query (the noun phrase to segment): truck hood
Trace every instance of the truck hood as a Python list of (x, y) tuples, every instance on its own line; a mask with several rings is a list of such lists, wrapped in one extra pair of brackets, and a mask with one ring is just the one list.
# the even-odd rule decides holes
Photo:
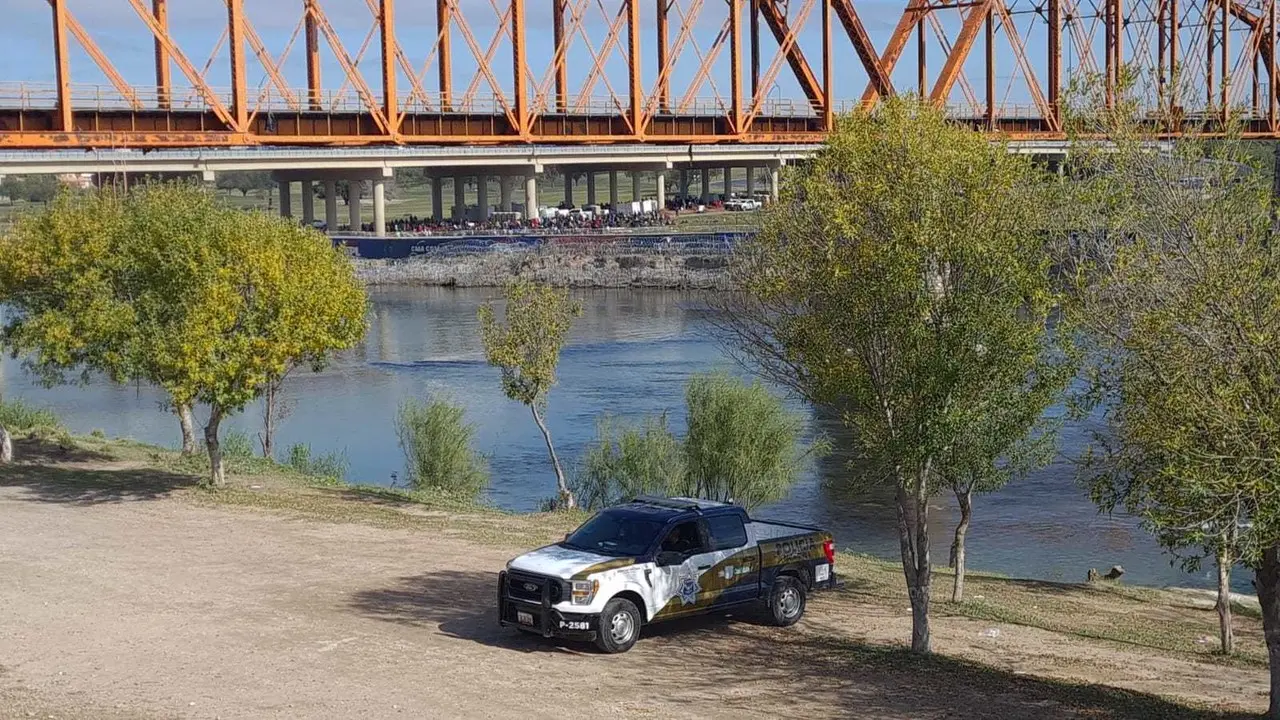
[(595, 572), (632, 565), (636, 562), (636, 558), (609, 556), (568, 548), (558, 545), (550, 545), (519, 556), (508, 563), (509, 568), (568, 580), (573, 579), (583, 579)]

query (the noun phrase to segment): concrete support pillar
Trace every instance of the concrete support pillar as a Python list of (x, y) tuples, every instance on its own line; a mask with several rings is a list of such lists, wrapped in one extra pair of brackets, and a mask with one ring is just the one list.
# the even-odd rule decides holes
[(373, 181), (374, 225), (374, 231), (377, 236), (381, 237), (387, 234), (385, 199), (385, 180), (380, 178)]
[(687, 198), (689, 194), (690, 178), (690, 172), (687, 168), (680, 170), (680, 188), (679, 188), (682, 198)]
[(746, 166), (746, 192), (748, 196), (754, 198), (755, 184), (755, 173), (756, 169), (752, 166)]
[(465, 177), (456, 174), (453, 179), (453, 189), (454, 199), (452, 211), (452, 219), (456, 222), (462, 222), (465, 218)]
[(562, 175), (564, 183), (564, 203), (566, 207), (571, 207), (574, 205), (573, 184), (573, 175), (571, 171), (565, 170)]
[(666, 208), (665, 185), (665, 172), (659, 170), (656, 174), (657, 211), (662, 212)]
[(780, 179), (780, 164), (770, 165), (770, 197), (772, 202), (777, 202), (780, 195), (779, 191)]
[(338, 226), (337, 196), (336, 181), (332, 180), (324, 180), (325, 204), (325, 214), (326, 230), (331, 233), (336, 231)]
[(597, 204), (596, 187), (596, 175), (595, 171), (588, 171), (586, 175), (587, 195), (587, 205), (593, 205)]
[(500, 185), (500, 210), (505, 213), (512, 212), (512, 177), (505, 175), (498, 177)]
[(710, 203), (710, 173), (709, 169), (704, 167), (700, 169), (701, 177), (701, 202), (704, 206)]
[(349, 180), (348, 204), (349, 224), (351, 230), (357, 232), (362, 230), (361, 205), (362, 181), (358, 180)]
[(724, 198), (727, 201), (732, 194), (732, 168), (727, 166), (722, 169), (723, 176)]
[(480, 222), (488, 221), (490, 214), (488, 187), (490, 178), (485, 175), (478, 175), (477, 178), (478, 218)]
[(610, 206), (616, 211), (619, 202), (618, 195), (618, 170), (609, 170), (609, 188)]
[(309, 180), (303, 180), (301, 183), (301, 198), (303, 213), (303, 223), (308, 227), (312, 227), (315, 220), (314, 195), (313, 183)]
[(528, 172), (525, 177), (525, 218), (530, 219), (538, 216), (538, 201), (536, 177), (533, 172)]
[(638, 201), (642, 199), (641, 180), (641, 175), (640, 171), (634, 170), (630, 172), (632, 183), (632, 201)]
[(443, 208), (443, 179), (439, 177), (432, 177), (431, 182), (432, 216), (434, 222), (441, 223), (444, 217)]
[(279, 208), (280, 216), (286, 218), (292, 218), (291, 188), (292, 182), (283, 180), (278, 182)]

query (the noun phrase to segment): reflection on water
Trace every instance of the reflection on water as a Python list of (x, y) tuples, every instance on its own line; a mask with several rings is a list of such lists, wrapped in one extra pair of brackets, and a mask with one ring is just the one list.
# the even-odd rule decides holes
[[(404, 288), (373, 291), (369, 334), (363, 347), (338, 357), (322, 374), (300, 373), (287, 382), (285, 392), (291, 412), (278, 429), (277, 448), (307, 442), (318, 452), (343, 450), (351, 463), (350, 479), (385, 484), (403, 467), (392, 424), (397, 407), (406, 398), (444, 392), (466, 406), (482, 450), (489, 455), (493, 475), (492, 502), (506, 508), (528, 510), (554, 494), (554, 480), (543, 442), (526, 408), (503, 397), (496, 371), (486, 365), (478, 338), (477, 306), (498, 293), (487, 289)], [(683, 384), (691, 374), (714, 369), (740, 371), (716, 343), (694, 296), (673, 292), (612, 290), (579, 293), (585, 309), (562, 356), (559, 385), (552, 391), (548, 412), (550, 429), (562, 456), (572, 462), (591, 438), (596, 417), (605, 412), (628, 417), (667, 411), (675, 429), (684, 424)], [(1074, 480), (1074, 469), (1065, 459), (994, 494), (977, 498), (969, 542), (971, 566), (1012, 575), (1071, 581), (1082, 580), (1088, 568), (1122, 564), (1133, 583), (1211, 584), (1208, 572), (1192, 577), (1179, 572), (1130, 518), (1100, 516)], [(173, 416), (159, 411), (163, 397), (150, 387), (97, 384), (43, 389), (31, 381), (13, 359), (0, 365), (0, 392), (51, 407), (78, 433), (100, 428), (108, 433), (176, 447), (180, 436)], [(851, 493), (847, 456), (837, 453), (821, 461), (788, 498), (759, 514), (833, 528), (842, 547), (897, 558), (896, 516), (891, 492)], [(938, 496), (930, 527), (935, 560), (945, 563), (955, 516), (953, 498)], [(261, 410), (255, 407), (230, 421), (230, 426), (255, 436), (261, 425)], [(1077, 453), (1085, 439), (1085, 428), (1068, 424), (1063, 434), (1065, 454)], [(839, 440), (840, 427), (826, 420), (821, 429)]]

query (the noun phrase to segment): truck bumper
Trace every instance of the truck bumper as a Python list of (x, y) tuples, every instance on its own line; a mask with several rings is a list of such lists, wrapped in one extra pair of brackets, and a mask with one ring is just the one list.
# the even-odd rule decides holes
[(557, 637), (574, 640), (594, 641), (597, 636), (599, 621), (599, 613), (569, 613), (558, 610), (551, 606), (549, 595), (545, 594), (540, 602), (511, 597), (506, 591), (506, 571), (499, 572), (498, 593), (498, 619), (501, 626), (508, 626), (546, 637)]

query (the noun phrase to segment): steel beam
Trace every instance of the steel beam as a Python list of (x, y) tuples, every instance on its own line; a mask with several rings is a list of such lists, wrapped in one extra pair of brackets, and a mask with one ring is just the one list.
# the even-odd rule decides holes
[[(821, 85), (798, 45), (793, 42), (785, 51), (786, 58), (807, 98), (814, 108), (824, 107), (825, 99), (822, 95)], [(787, 37), (793, 37), (795, 31), (789, 25), (786, 17), (778, 6), (775, 0), (758, 0), (760, 13), (781, 48), (788, 46)], [(754, 99), (758, 102), (758, 97)]]
[(729, 14), (731, 91), (731, 108), (732, 126), (739, 133), (745, 132), (743, 125), (743, 109), (741, 59), (741, 0), (728, 0)]
[(231, 71), (232, 97), (232, 124), (237, 131), (244, 132), (248, 130), (249, 104), (245, 63), (245, 25), (243, 0), (227, 0), (228, 15), (229, 48)]
[[(657, 96), (659, 112), (666, 113), (670, 111), (670, 70), (667, 66), (668, 62), (668, 12), (671, 4), (675, 0), (656, 0), (657, 66)], [(731, 7), (735, 1), (730, 0)]]
[(939, 104), (945, 104), (952, 88), (976, 39), (977, 34), (988, 14), (992, 0), (983, 0), (969, 8), (957, 37), (930, 94), (930, 101)]
[[(910, 0), (891, 35), (889, 40), (877, 64), (885, 77), (890, 77), (908, 41), (912, 31), (930, 11), (927, 0)], [(870, 81), (860, 100), (864, 106), (872, 105), (882, 96), (882, 91), (877, 83)]]
[(452, 80), (450, 39), (451, 31), (451, 6), (452, 0), (436, 0), (436, 9), (437, 31), (439, 93), (442, 109), (446, 111), (452, 110)]
[(399, 131), (399, 101), (397, 87), (396, 49), (398, 47), (396, 38), (395, 27), (394, 0), (380, 0), (378, 19), (380, 35), (381, 63), (383, 94), (383, 113), (386, 119), (388, 134), (394, 137)]
[(568, 39), (565, 35), (565, 14), (566, 0), (552, 0), (553, 22), (553, 44), (555, 49), (554, 66), (556, 107), (558, 112), (563, 113), (568, 112), (568, 89), (567, 66), (566, 60)]
[(1061, 21), (1060, 0), (1047, 0), (1048, 48), (1047, 67), (1048, 101), (1054, 116), (1055, 123), (1060, 126), (1062, 117), (1060, 101), (1061, 69)]
[[(155, 38), (154, 43), (157, 102), (159, 108), (166, 109), (171, 108), (172, 88), (169, 55), (160, 41)], [(152, 0), (152, 11), (158, 25), (168, 32), (168, 9), (167, 0)]]
[[(833, 58), (833, 51), (831, 41), (831, 16), (832, 4), (831, 0), (820, 0), (822, 4), (821, 21), (822, 43), (823, 93), (824, 102), (823, 107), (823, 126), (830, 133), (834, 128)], [(730, 179), (726, 175), (726, 186)], [(726, 167), (726, 173), (730, 172)]]
[(52, 13), (55, 73), (57, 92), (58, 128), (65, 132), (70, 132), (75, 129), (74, 125), (72, 99), (70, 83), (69, 54), (67, 38), (68, 13), (65, 0), (52, 0)]
[(629, 94), (630, 105), (629, 112), (632, 131), (637, 138), (642, 137), (643, 97), (641, 74), (642, 70), (641, 59), (641, 49), (639, 0), (624, 0), (627, 6), (628, 58)]
[(322, 108), (322, 86), (321, 63), (319, 52), (320, 44), (320, 35), (317, 25), (317, 21), (313, 6), (317, 0), (305, 0), (304, 11), (304, 40), (306, 48), (307, 81), (308, 91), (308, 105), (310, 110), (319, 112)]
[(514, 110), (517, 120), (517, 129), (520, 135), (528, 134), (530, 114), (526, 73), (527, 61), (525, 0), (510, 0), (513, 73), (513, 98)]
[(994, 130), (996, 113), (995, 106), (996, 99), (995, 94), (994, 16), (992, 8), (988, 7), (985, 14), (985, 46), (986, 56), (985, 60), (986, 100), (986, 122), (988, 130)]
[(760, 59), (761, 55), (760, 44), (760, 21), (759, 0), (749, 0), (751, 9), (750, 14), (751, 76), (751, 95), (754, 101), (759, 92), (760, 68)]
[(857, 13), (852, 0), (830, 0), (832, 7), (859, 57), (864, 69), (879, 95), (886, 96), (893, 94), (892, 83), (888, 73), (882, 66), (874, 45)]

